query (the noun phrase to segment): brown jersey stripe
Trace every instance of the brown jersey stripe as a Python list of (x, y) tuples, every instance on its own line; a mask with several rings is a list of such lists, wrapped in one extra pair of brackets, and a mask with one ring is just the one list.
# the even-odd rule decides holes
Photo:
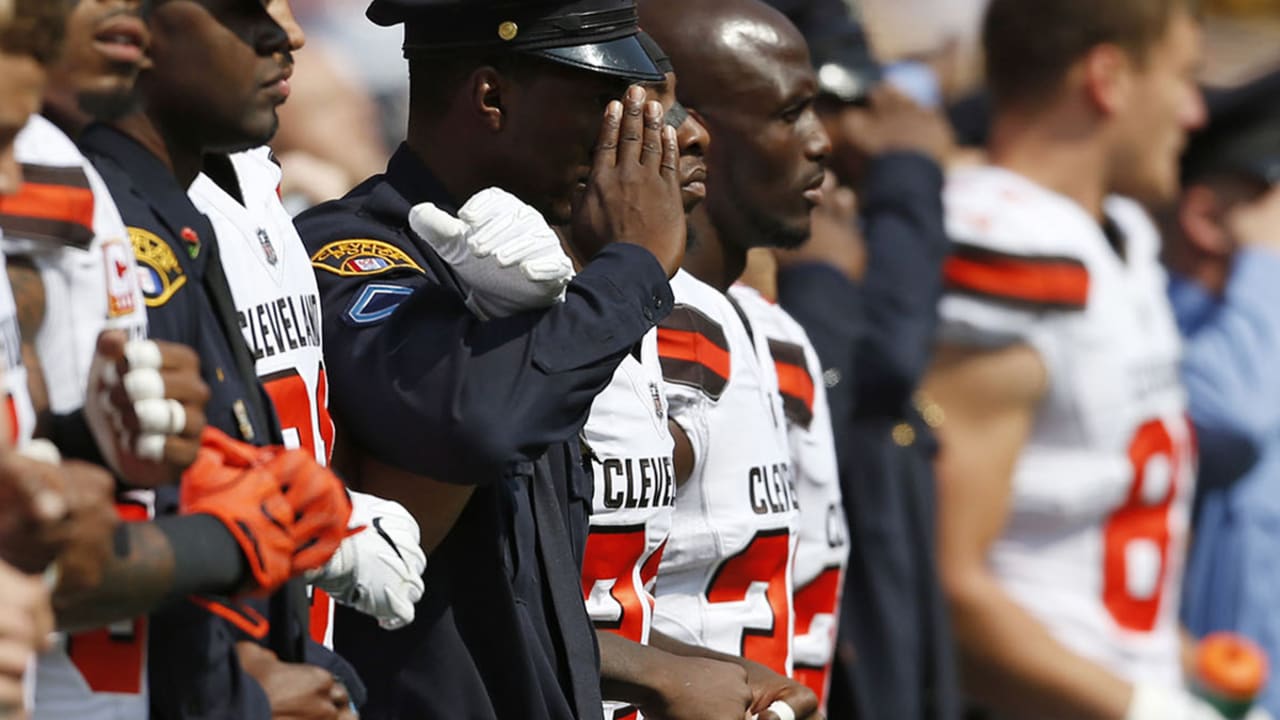
[(1087, 267), (1078, 259), (1056, 256), (1037, 256), (1008, 254), (964, 244), (956, 244), (944, 267), (944, 281), (948, 292), (960, 293), (1038, 310), (1082, 310), (1087, 306), (1090, 283)]
[(725, 333), (719, 324), (696, 308), (685, 304), (677, 304), (670, 315), (661, 323), (661, 327), (665, 329), (697, 333), (702, 335), (713, 344), (726, 352), (730, 349)]
[(23, 163), (22, 168), (24, 181), (32, 184), (63, 186), (74, 189), (91, 190), (90, 182), (83, 168), (78, 166), (54, 166)]
[(658, 349), (664, 377), (667, 381), (698, 388), (713, 399), (720, 399), (729, 379), (731, 363), (727, 338), (719, 324), (692, 306), (678, 304), (658, 328)]
[(81, 248), (88, 247), (94, 236), (93, 229), (95, 200), (91, 189), (64, 184), (43, 184), (27, 180), (17, 194), (0, 198), (0, 226), (6, 234), (32, 240), (70, 245)]
[(729, 376), (730, 357), (727, 352), (717, 347), (705, 336), (693, 333), (659, 328), (658, 337), (660, 361), (665, 381), (696, 387), (711, 398), (718, 400), (726, 387)]
[(783, 400), (785, 414), (791, 422), (807, 429), (813, 421), (813, 406), (816, 391), (812, 377), (808, 371), (803, 347), (797, 344), (771, 339), (769, 343), (770, 352), (774, 360), (779, 387)]

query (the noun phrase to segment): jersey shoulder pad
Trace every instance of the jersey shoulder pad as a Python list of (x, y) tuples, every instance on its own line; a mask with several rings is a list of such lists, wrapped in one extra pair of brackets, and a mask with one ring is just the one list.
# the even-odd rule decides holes
[(817, 390), (809, 357), (816, 355), (805, 331), (783, 308), (770, 302), (754, 289), (743, 285), (734, 285), (729, 292), (738, 302), (758, 333), (764, 333), (775, 368), (779, 392), (783, 400), (784, 411), (791, 424), (807, 429), (812, 424)]
[(1069, 202), (1005, 170), (981, 168), (959, 173), (949, 183), (946, 196), (947, 228), (953, 242), (951, 255), (944, 267), (944, 285), (947, 295), (961, 295), (987, 302), (1033, 311), (1081, 311), (1087, 306), (1090, 284), (1089, 271), (1081, 253), (1083, 235), (1097, 232), (1083, 213)]
[(31, 243), (59, 246), (67, 245), (83, 249), (89, 247), (94, 238), (95, 196), (86, 170), (84, 157), (66, 135), (42, 117), (36, 116), (29, 120), (15, 143), (15, 157), (23, 167), (24, 181), (17, 194), (0, 197), (0, 224), (7, 237), (6, 249), (17, 252), (31, 249)]
[(659, 358), (664, 378), (668, 382), (695, 388), (713, 400), (718, 400), (727, 386), (731, 372), (731, 359), (728, 339), (721, 324), (708, 315), (692, 305), (677, 303), (668, 317), (659, 325), (657, 336)]

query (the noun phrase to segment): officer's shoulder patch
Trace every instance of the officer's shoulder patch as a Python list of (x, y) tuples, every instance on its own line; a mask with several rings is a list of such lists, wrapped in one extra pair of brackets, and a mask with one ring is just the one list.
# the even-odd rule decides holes
[(162, 307), (187, 283), (187, 278), (177, 257), (172, 249), (163, 239), (151, 232), (140, 228), (129, 227), (128, 231), (138, 264), (139, 281), (144, 297), (146, 305), (150, 308)]
[(348, 307), (345, 318), (348, 323), (358, 327), (375, 325), (389, 318), (404, 301), (415, 291), (411, 288), (394, 284), (372, 282), (367, 284), (362, 288)]
[(407, 269), (422, 273), (422, 268), (405, 252), (391, 243), (373, 239), (346, 239), (329, 243), (323, 247), (310, 258), (314, 267), (343, 277), (375, 276), (397, 269)]

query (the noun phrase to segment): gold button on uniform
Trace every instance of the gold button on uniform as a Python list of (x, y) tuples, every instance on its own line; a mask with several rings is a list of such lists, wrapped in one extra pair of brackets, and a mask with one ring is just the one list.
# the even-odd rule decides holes
[(517, 37), (519, 30), (518, 26), (515, 22), (509, 21), (505, 21), (500, 24), (498, 28), (498, 34), (501, 39), (505, 41), (511, 41)]
[(892, 438), (895, 444), (904, 448), (912, 446), (916, 440), (916, 432), (912, 426), (904, 422), (896, 425), (892, 431)]

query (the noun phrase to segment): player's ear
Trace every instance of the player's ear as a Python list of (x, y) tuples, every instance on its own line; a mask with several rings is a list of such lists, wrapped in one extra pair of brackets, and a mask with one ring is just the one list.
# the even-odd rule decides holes
[(1193, 184), (1185, 189), (1177, 210), (1177, 222), (1183, 236), (1191, 246), (1201, 253), (1216, 257), (1224, 257), (1232, 253), (1232, 243), (1225, 226), (1227, 209), (1217, 192), (1205, 185)]
[(1078, 64), (1073, 72), (1080, 73), (1086, 95), (1096, 109), (1105, 116), (1111, 116), (1121, 111), (1129, 103), (1135, 67), (1133, 59), (1127, 51), (1117, 45), (1105, 44), (1092, 49)]
[(482, 125), (491, 132), (498, 132), (503, 129), (506, 118), (504, 95), (509, 86), (509, 80), (498, 70), (491, 66), (482, 66), (473, 72), (470, 79), (472, 109), (480, 116)]

